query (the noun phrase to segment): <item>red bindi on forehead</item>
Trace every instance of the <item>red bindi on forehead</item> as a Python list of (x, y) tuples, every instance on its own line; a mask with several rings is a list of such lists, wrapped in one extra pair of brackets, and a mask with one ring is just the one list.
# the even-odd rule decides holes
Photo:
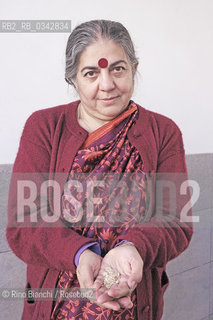
[(108, 60), (105, 58), (101, 58), (100, 60), (99, 58), (98, 65), (100, 68), (106, 68), (108, 65)]

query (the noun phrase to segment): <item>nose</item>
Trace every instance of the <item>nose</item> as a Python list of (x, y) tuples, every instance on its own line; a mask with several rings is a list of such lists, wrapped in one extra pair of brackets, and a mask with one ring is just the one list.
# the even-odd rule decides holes
[(115, 87), (114, 79), (113, 78), (109, 71), (106, 69), (102, 69), (104, 70), (101, 70), (99, 78), (99, 89), (102, 91), (110, 91), (114, 89)]

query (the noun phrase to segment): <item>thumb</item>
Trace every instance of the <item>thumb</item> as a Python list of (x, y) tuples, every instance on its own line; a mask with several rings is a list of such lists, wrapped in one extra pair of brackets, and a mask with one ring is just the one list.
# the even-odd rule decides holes
[(135, 260), (131, 266), (132, 267), (132, 271), (130, 276), (128, 280), (128, 284), (129, 288), (134, 289), (135, 289), (138, 283), (142, 280), (143, 266), (139, 261)]
[(128, 282), (128, 287), (132, 290), (134, 290), (137, 286), (137, 282), (133, 279), (129, 279)]

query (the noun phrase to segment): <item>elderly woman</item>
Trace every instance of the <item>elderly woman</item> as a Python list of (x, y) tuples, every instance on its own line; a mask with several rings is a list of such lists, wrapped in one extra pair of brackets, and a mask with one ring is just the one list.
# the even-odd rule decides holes
[[(180, 187), (186, 172), (185, 158), (181, 132), (172, 120), (143, 108), (131, 100), (134, 87), (134, 79), (138, 64), (132, 41), (127, 30), (120, 23), (106, 20), (95, 20), (81, 24), (74, 29), (68, 40), (66, 52), (66, 81), (74, 87), (81, 99), (71, 103), (35, 112), (26, 122), (13, 170), (10, 193), (7, 238), (12, 249), (18, 257), (27, 263), (27, 281), (26, 288), (94, 288), (96, 297), (75, 300), (58, 298), (47, 301), (25, 300), (22, 319), (67, 319), (161, 319), (163, 311), (163, 294), (168, 285), (168, 279), (165, 271), (166, 263), (177, 256), (187, 248), (192, 235), (191, 224), (181, 220), (181, 210), (188, 199), (190, 195), (180, 195)], [(40, 201), (43, 196), (42, 190), (35, 199), (36, 210), (29, 210), (29, 206), (25, 206), (22, 223), (15, 223), (18, 216), (16, 182), (26, 173), (35, 182), (38, 190), (46, 178), (59, 182), (62, 190), (58, 199), (60, 209), (57, 213), (61, 218), (49, 221), (55, 214), (54, 204), (55, 198), (49, 191), (45, 217)], [(163, 203), (156, 200), (156, 181), (164, 181), (166, 176), (176, 186), (175, 208), (171, 215), (171, 204), (168, 197), (168, 191), (163, 193)], [(94, 182), (93, 189), (87, 188)]]

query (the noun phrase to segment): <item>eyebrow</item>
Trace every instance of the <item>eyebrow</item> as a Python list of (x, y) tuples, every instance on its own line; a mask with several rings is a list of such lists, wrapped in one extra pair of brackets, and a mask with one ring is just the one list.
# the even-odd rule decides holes
[[(127, 62), (124, 60), (119, 60), (109, 65), (109, 68), (111, 68), (120, 63), (123, 63), (127, 65)], [(97, 70), (98, 68), (99, 67), (89, 66), (85, 66), (85, 67), (81, 69), (81, 73), (82, 72), (87, 69), (92, 70)]]

